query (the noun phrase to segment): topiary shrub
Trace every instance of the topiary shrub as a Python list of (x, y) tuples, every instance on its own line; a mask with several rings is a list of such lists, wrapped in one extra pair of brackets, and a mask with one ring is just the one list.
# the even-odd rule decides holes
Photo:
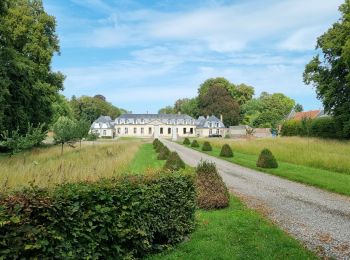
[(202, 161), (197, 165), (196, 170), (197, 176), (196, 180), (197, 190), (197, 204), (199, 208), (206, 209), (215, 209), (227, 207), (229, 204), (229, 195), (228, 190), (220, 175), (218, 173), (215, 164), (210, 162)]
[(196, 147), (194, 148), (200, 147), (198, 142), (196, 141), (198, 140), (193, 140), (191, 144), (191, 147)]
[(189, 138), (186, 137), (183, 142), (184, 145), (190, 145), (191, 144)]
[(207, 141), (203, 143), (202, 147), (202, 151), (212, 151), (212, 148), (209, 142), (208, 143)]
[(164, 146), (164, 144), (160, 142), (159, 143), (155, 150), (157, 153), (160, 153), (161, 150)]
[(164, 166), (164, 169), (171, 171), (177, 171), (185, 168), (185, 164), (183, 161), (176, 152), (171, 152), (167, 159), (167, 160)]
[(159, 144), (160, 143), (161, 143), (157, 137), (155, 140), (154, 138), (153, 145), (154, 149), (156, 149)]
[(265, 148), (261, 151), (260, 155), (256, 164), (257, 167), (266, 168), (278, 168), (278, 164), (275, 158), (271, 152), (270, 150)]
[(224, 144), (222, 147), (220, 154), (221, 157), (233, 157), (233, 152), (231, 148), (228, 144)]
[(159, 153), (157, 157), (158, 160), (165, 160), (169, 157), (170, 153), (170, 150), (168, 149), (169, 148), (163, 145), (159, 152)]

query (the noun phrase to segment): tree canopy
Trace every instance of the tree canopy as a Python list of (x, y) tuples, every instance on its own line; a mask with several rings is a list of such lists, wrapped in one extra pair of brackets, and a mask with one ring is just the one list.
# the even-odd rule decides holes
[(221, 115), (223, 115), (224, 124), (227, 126), (236, 125), (240, 122), (240, 108), (238, 102), (235, 101), (230, 94), (227, 89), (219, 85), (215, 85), (208, 88), (208, 91), (204, 94), (199, 96), (198, 100), (199, 110), (202, 115), (215, 115), (218, 117)]
[(64, 77), (61, 73), (52, 71), (50, 66), (52, 58), (55, 53), (59, 53), (59, 47), (58, 38), (55, 32), (56, 25), (55, 18), (46, 13), (41, 0), (14, 0), (12, 1), (1, 1), (0, 8), (0, 133), (6, 130), (10, 133), (18, 130), (18, 133), (23, 135), (27, 133), (29, 125), (38, 126), (44, 123), (47, 125), (51, 122), (53, 111), (52, 103), (56, 100), (59, 90), (63, 90), (63, 83)]
[(110, 103), (104, 100), (99, 96), (92, 97), (86, 96), (82, 96), (77, 99), (74, 95), (70, 102), (73, 112), (74, 118), (78, 120), (83, 119), (88, 121), (91, 123), (99, 117), (99, 116), (104, 115), (109, 116), (114, 119), (120, 115), (124, 111), (114, 106)]
[(304, 82), (307, 84), (312, 84), (316, 90), (317, 96), (323, 103), (325, 110), (334, 116), (338, 125), (337, 133), (339, 137), (350, 138), (350, 49), (350, 0), (345, 0), (345, 3), (341, 5), (339, 9), (341, 13), (342, 17), (336, 22), (322, 35), (317, 40), (316, 49), (323, 53), (322, 57), (318, 54), (307, 64), (304, 73)]

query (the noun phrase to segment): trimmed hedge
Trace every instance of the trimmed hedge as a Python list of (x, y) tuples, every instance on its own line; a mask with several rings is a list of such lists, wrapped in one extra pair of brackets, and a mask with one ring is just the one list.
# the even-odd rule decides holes
[(205, 141), (202, 146), (202, 151), (212, 151), (212, 147), (209, 142)]
[(189, 138), (186, 137), (183, 142), (184, 145), (190, 145), (191, 143), (189, 139)]
[(266, 168), (278, 168), (278, 164), (277, 161), (274, 156), (270, 150), (265, 148), (261, 151), (260, 155), (256, 164), (257, 167)]
[(194, 148), (200, 147), (200, 146), (197, 140), (193, 140), (191, 144), (191, 147), (196, 147)]
[(10, 195), (0, 197), (0, 259), (33, 259), (125, 259), (140, 258), (151, 252), (156, 252), (184, 240), (195, 227), (196, 192), (193, 174), (183, 172), (171, 174), (160, 173), (144, 176), (126, 176), (111, 180), (102, 180), (95, 183), (80, 183), (58, 186), (52, 190), (27, 190)]
[(285, 121), (282, 125), (281, 130), (281, 136), (306, 136), (324, 138), (342, 138), (342, 136), (339, 132), (339, 128), (338, 125), (333, 117), (323, 117), (317, 118), (312, 120), (306, 119), (300, 121), (292, 120)]
[(214, 209), (227, 207), (229, 204), (229, 195), (228, 190), (220, 175), (218, 173), (215, 164), (207, 161), (202, 161), (197, 165), (196, 170), (197, 176), (196, 180), (197, 188), (197, 204), (199, 208), (206, 209)]
[(156, 149), (161, 142), (160, 142), (158, 138), (155, 138), (152, 144), (153, 144), (153, 148)]
[(224, 144), (222, 147), (220, 154), (221, 157), (233, 157), (233, 152), (231, 148), (228, 144)]
[(171, 152), (167, 159), (166, 164), (165, 162), (164, 169), (166, 170), (173, 171), (177, 171), (181, 169), (185, 169), (185, 164), (178, 154), (175, 152)]

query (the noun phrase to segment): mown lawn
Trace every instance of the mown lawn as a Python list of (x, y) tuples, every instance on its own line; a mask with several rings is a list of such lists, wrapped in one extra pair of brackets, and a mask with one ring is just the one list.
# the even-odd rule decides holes
[[(211, 141), (213, 147), (213, 151), (205, 153), (237, 164), (243, 166), (263, 172), (279, 176), (291, 180), (321, 188), (333, 192), (350, 196), (350, 175), (348, 174), (331, 171), (312, 167), (285, 162), (280, 159), (275, 155), (280, 166), (276, 169), (265, 169), (256, 167), (256, 162), (258, 158), (258, 155), (242, 153), (235, 150), (236, 146), (231, 143), (230, 144), (234, 152), (234, 158), (224, 158), (219, 156), (221, 149), (221, 141), (220, 144)], [(201, 152), (201, 148), (191, 148)], [(204, 140), (198, 140), (201, 145)], [(323, 155), (327, 157), (327, 154)]]
[(154, 149), (152, 143), (146, 143), (141, 145), (139, 149), (131, 163), (128, 169), (128, 171), (135, 174), (139, 174), (144, 172), (149, 169), (159, 169), (163, 167), (165, 162), (164, 160), (157, 160), (158, 155)]
[(178, 245), (171, 250), (150, 257), (147, 259), (189, 259), (193, 260), (212, 259), (317, 259), (314, 254), (307, 250), (298, 242), (282, 231), (277, 227), (265, 220), (257, 212), (247, 209), (236, 197), (231, 197), (230, 207), (221, 210), (211, 211), (207, 211), (199, 210), (196, 215), (198, 223), (196, 231), (191, 236), (189, 240)]

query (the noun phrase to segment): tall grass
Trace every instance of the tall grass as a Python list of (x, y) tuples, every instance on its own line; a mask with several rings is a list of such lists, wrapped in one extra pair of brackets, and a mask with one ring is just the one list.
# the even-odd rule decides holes
[(246, 154), (258, 155), (264, 147), (270, 149), (277, 159), (277, 160), (287, 162), (294, 164), (307, 166), (342, 173), (350, 174), (350, 141), (344, 141), (326, 140), (314, 138), (288, 137), (280, 137), (282, 138), (268, 139), (236, 140), (222, 139), (207, 139), (215, 146), (221, 146), (225, 143), (229, 143), (234, 150)]
[(103, 177), (106, 178), (125, 172), (128, 168), (130, 163), (133, 159), (135, 154), (139, 148), (141, 142), (122, 142), (102, 143), (91, 145), (87, 144), (83, 145), (81, 149), (77, 148), (65, 148), (64, 156), (60, 156), (60, 147), (56, 146), (45, 148), (38, 148), (10, 157), (0, 157), (0, 190), (5, 191), (33, 184), (40, 187), (49, 187), (60, 183), (82, 181), (93, 181)]

